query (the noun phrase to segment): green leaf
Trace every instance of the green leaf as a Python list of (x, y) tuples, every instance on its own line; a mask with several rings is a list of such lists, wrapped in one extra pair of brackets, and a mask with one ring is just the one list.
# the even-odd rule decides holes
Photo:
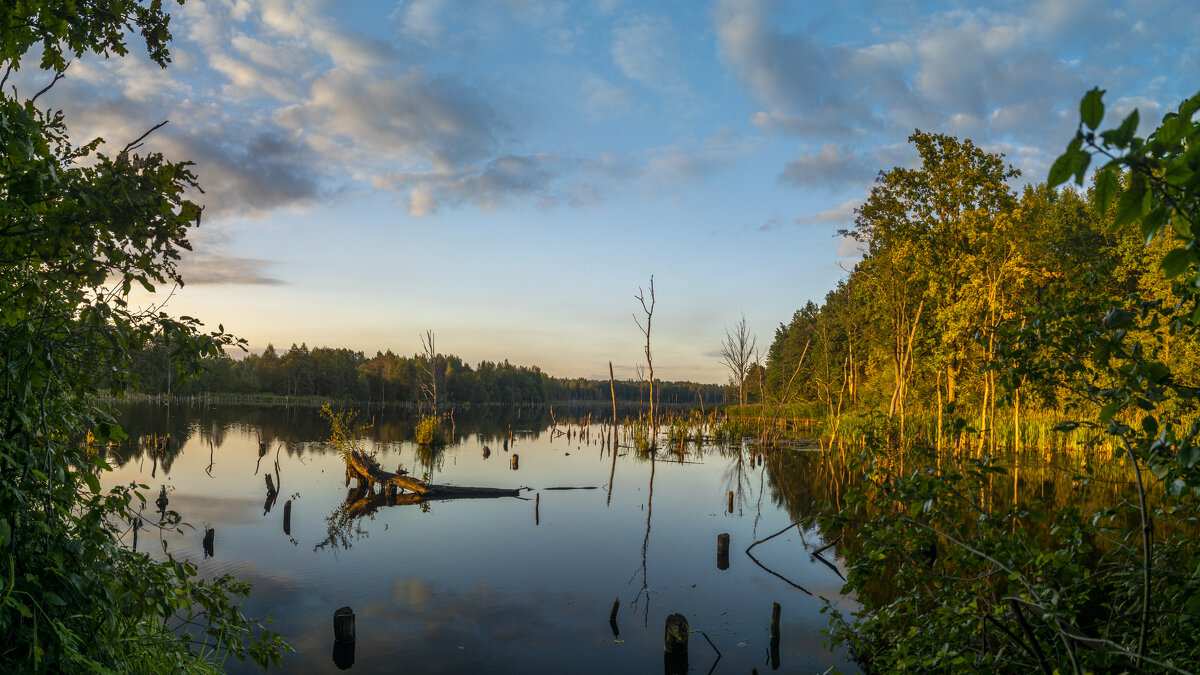
[(1139, 112), (1135, 109), (1122, 123), (1117, 129), (1106, 131), (1101, 133), (1101, 137), (1107, 144), (1119, 149), (1126, 149), (1134, 137), (1139, 121)]
[(1140, 175), (1135, 174), (1128, 187), (1118, 201), (1116, 217), (1114, 221), (1114, 228), (1125, 224), (1139, 220), (1146, 212), (1148, 208), (1147, 199), (1148, 195), (1144, 180)]
[(1136, 314), (1132, 311), (1113, 308), (1108, 311), (1104, 318), (1104, 327), (1111, 330), (1126, 328), (1131, 325)]
[(1174, 160), (1169, 163), (1164, 174), (1164, 178), (1168, 184), (1176, 186), (1182, 186), (1188, 182), (1194, 175), (1194, 170), (1188, 164), (1185, 157), (1181, 157)]
[(1087, 92), (1081, 102), (1080, 108), (1081, 120), (1089, 129), (1094, 130), (1098, 127), (1103, 117), (1104, 111), (1104, 106), (1102, 101), (1102, 97), (1105, 92), (1097, 87)]
[(1081, 150), (1073, 154), (1072, 165), (1071, 169), (1075, 177), (1075, 181), (1077, 185), (1083, 185), (1084, 176), (1092, 158), (1090, 154)]
[(1066, 182), (1073, 172), (1072, 167), (1073, 167), (1072, 152), (1067, 152), (1057, 158), (1051, 167), (1048, 178), (1048, 185), (1052, 188)]
[(1190, 250), (1178, 248), (1167, 253), (1163, 258), (1160, 265), (1168, 279), (1172, 279), (1178, 276), (1182, 273), (1187, 270), (1192, 258)]
[(1140, 232), (1147, 246), (1151, 244), (1153, 239), (1159, 234), (1165, 221), (1167, 213), (1169, 209), (1168, 205), (1162, 204), (1152, 210), (1143, 217), (1140, 228)]
[(99, 494), (101, 490), (100, 482), (96, 476), (90, 472), (86, 471), (80, 473), (93, 493)]
[(1120, 188), (1118, 178), (1114, 169), (1104, 169), (1099, 172), (1096, 178), (1095, 185), (1095, 201), (1097, 212), (1102, 215), (1106, 214)]
[(1113, 417), (1124, 405), (1122, 401), (1111, 401), (1102, 408), (1100, 412), (1100, 419), (1104, 422), (1109, 422)]

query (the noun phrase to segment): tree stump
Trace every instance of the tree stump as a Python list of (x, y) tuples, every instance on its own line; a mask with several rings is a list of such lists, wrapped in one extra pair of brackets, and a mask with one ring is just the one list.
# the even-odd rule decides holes
[(206, 528), (202, 543), (204, 555), (206, 559), (214, 556), (214, 552), (215, 528)]
[(510, 465), (512, 470), (518, 470), (518, 456), (515, 452), (511, 457)]
[(727, 533), (718, 534), (717, 543), (717, 566), (719, 570), (727, 570), (729, 567), (729, 557), (730, 535)]
[(335, 642), (353, 642), (356, 640), (355, 627), (355, 615), (352, 609), (348, 606), (344, 606), (335, 611), (333, 621)]
[(688, 643), (690, 628), (687, 619), (682, 614), (674, 613), (667, 617), (665, 627), (664, 647), (666, 652), (672, 654), (686, 653), (688, 649)]
[(780, 618), (781, 608), (779, 603), (773, 603), (770, 631), (769, 656), (773, 670), (778, 670), (780, 667)]
[(285, 535), (290, 535), (290, 528), (291, 514), (292, 500), (289, 499), (285, 502), (283, 519), (283, 526)]
[(730, 491), (727, 497), (727, 510), (731, 515), (734, 511), (734, 492)]

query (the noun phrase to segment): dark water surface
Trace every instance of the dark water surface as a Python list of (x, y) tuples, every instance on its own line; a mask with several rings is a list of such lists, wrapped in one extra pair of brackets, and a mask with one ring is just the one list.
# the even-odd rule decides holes
[[(686, 616), (692, 629), (688, 672), (744, 673), (773, 671), (768, 629), (773, 601), (782, 606), (779, 673), (858, 672), (846, 654), (826, 650), (824, 600), (851, 610), (856, 603), (840, 595), (841, 578), (809, 553), (824, 544), (817, 531), (794, 528), (753, 548), (753, 556), (784, 579), (757, 566), (745, 548), (789, 526), (821, 491), (820, 453), (789, 449), (787, 457), (751, 465), (750, 447), (691, 444), (685, 457), (660, 451), (656, 462), (622, 445), (615, 458), (601, 443), (600, 425), (570, 424), (571, 438), (551, 432), (545, 411), (457, 413), (454, 443), (436, 452), (413, 443), (411, 414), (401, 411), (363, 411), (360, 418), (376, 422), (366, 445), (389, 471), (399, 465), (436, 483), (496, 487), (530, 487), (520, 498), (470, 499), (382, 507), (363, 518), (345, 518), (339, 508), (347, 499), (344, 463), (324, 441), (329, 429), (313, 408), (130, 405), (122, 408), (122, 424), (134, 440), (110, 452), (111, 481), (148, 483), (152, 502), (160, 485), (168, 486), (170, 507), (197, 528), (166, 538), (169, 550), (196, 563), (203, 575), (231, 573), (255, 586), (244, 609), (248, 615), (273, 614), (274, 626), (297, 651), (284, 659), (282, 673), (335, 672), (332, 615), (342, 605), (354, 608), (357, 634), (352, 670), (370, 672), (447, 673), (655, 673), (664, 671), (664, 621), (674, 611)], [(172, 451), (160, 458), (134, 447), (138, 436), (172, 434)], [(717, 539), (722, 532), (731, 536), (729, 569), (718, 570)], [(205, 526), (215, 529), (213, 556), (205, 559), (202, 543)], [(145, 529), (138, 549), (161, 550), (156, 534)], [(280, 488), (275, 504), (268, 503), (266, 475)], [(608, 620), (614, 599), (619, 599), (616, 637)], [(284, 504), (292, 500), (290, 534), (284, 533)], [(227, 661), (230, 672), (254, 672), (251, 665)], [(506, 452), (502, 446), (510, 427), (516, 441)], [(736, 493), (733, 514), (726, 511), (729, 491)], [(260, 459), (259, 438), (268, 446)]]

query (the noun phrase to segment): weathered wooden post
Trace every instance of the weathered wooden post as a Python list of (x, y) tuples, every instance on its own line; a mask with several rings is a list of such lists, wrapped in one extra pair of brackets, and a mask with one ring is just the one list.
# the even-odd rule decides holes
[(206, 527), (202, 543), (204, 555), (206, 559), (214, 556), (214, 551), (215, 529)]
[(728, 513), (732, 514), (734, 510), (734, 492), (730, 491), (727, 496), (727, 509)]
[(667, 617), (665, 628), (664, 646), (665, 650), (664, 659), (664, 672), (671, 675), (687, 673), (688, 669), (688, 641), (690, 628), (686, 618), (682, 614), (674, 613)]
[(482, 454), (483, 458), (486, 459), (490, 457), (490, 450), (486, 445), (483, 447)]
[(290, 536), (290, 528), (291, 514), (292, 500), (288, 499), (285, 503), (283, 515), (283, 527), (285, 535)]
[(727, 533), (718, 534), (717, 543), (717, 566), (719, 570), (727, 570), (729, 567), (729, 555), (730, 535)]
[(510, 464), (512, 470), (518, 470), (518, 456), (515, 452), (511, 457)]
[(333, 618), (334, 635), (335, 641), (348, 642), (356, 642), (355, 615), (351, 607), (347, 606), (343, 606), (335, 611)]
[(540, 524), (540, 517), (539, 513), (540, 503), (540, 492), (535, 497), (535, 526)]
[(356, 640), (355, 625), (355, 616), (353, 610), (347, 605), (336, 610), (333, 617), (334, 636), (333, 661), (340, 670), (347, 670), (353, 666)]
[(770, 637), (769, 654), (773, 671), (780, 669), (780, 654), (779, 650), (780, 642), (780, 618), (781, 608), (779, 603), (773, 603), (772, 613), (770, 627)]
[(615, 639), (619, 637), (619, 629), (616, 620), (619, 607), (619, 597), (614, 599), (614, 601), (610, 613), (609, 622)]

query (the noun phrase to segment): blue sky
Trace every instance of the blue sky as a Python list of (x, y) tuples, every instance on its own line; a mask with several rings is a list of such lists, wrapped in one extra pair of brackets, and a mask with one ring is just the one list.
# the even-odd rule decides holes
[(171, 123), (150, 137), (145, 148), (197, 163), (205, 215), (168, 310), (223, 326), (250, 341), (252, 351), (301, 343), (413, 354), (425, 329), (437, 333), (438, 347), (470, 362), (507, 359), (563, 376), (607, 376), (608, 360), (627, 378), (642, 358), (634, 295), (654, 274), (657, 302), (652, 335), (656, 374), (665, 379), (726, 380), (716, 353), (725, 329), (745, 313), (764, 353), (777, 326), (808, 300), (820, 301), (857, 259), (853, 246), (837, 237), (879, 170), (916, 161), (905, 139), (916, 128), (953, 134), (1005, 155), (1031, 181), (1039, 181), (1076, 129), (1079, 97), (1092, 86), (1104, 87), (1111, 116), (1138, 108), (1145, 127), (1200, 87), (1200, 6), (1190, 0), (1109, 2), (1071, 0), (992, 3), (696, 1), (406, 0), (395, 2), (296, 0), (192, 0), (172, 10), (173, 65), (161, 71), (136, 48), (123, 60), (82, 59), (44, 100), (65, 110), (75, 139), (102, 136), (113, 153), (161, 120)]

